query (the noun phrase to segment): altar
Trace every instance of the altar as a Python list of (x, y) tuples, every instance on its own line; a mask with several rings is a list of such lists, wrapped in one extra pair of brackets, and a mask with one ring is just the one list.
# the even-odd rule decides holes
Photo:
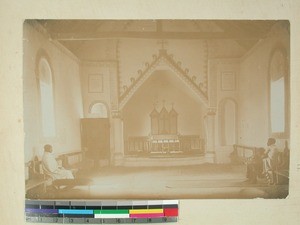
[(165, 154), (173, 155), (171, 154), (194, 155), (199, 155), (204, 154), (205, 150), (205, 140), (198, 135), (151, 135), (149, 136), (135, 136), (129, 137), (125, 144), (125, 155), (141, 155), (141, 156), (157, 154)]
[(182, 153), (180, 146), (180, 142), (178, 136), (179, 135), (174, 135), (170, 134), (172, 135), (152, 135), (149, 139), (150, 149), (150, 153), (163, 153), (161, 154), (168, 153)]
[(178, 115), (172, 104), (172, 108), (168, 111), (164, 105), (159, 112), (155, 107), (150, 114), (151, 131), (148, 136), (129, 136), (127, 140), (125, 140), (125, 155), (139, 155), (143, 156), (147, 155), (151, 156), (152, 155), (180, 155), (178, 154), (185, 155), (204, 154), (205, 150), (205, 140), (198, 135), (187, 135), (179, 134), (178, 131), (177, 119)]

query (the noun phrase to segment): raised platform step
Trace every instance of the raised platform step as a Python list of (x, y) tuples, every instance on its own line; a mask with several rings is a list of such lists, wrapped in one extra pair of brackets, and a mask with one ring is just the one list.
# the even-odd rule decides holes
[(123, 159), (123, 166), (130, 167), (142, 167), (163, 166), (167, 166), (165, 167), (172, 166), (181, 166), (196, 165), (200, 165), (207, 162), (204, 156), (181, 157), (173, 156), (169, 156), (161, 157), (157, 156), (145, 157), (140, 157), (128, 156)]

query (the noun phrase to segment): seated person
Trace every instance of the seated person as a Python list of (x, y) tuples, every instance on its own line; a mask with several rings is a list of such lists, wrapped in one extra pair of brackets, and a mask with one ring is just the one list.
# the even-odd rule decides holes
[(52, 153), (53, 151), (52, 146), (47, 144), (47, 145), (44, 146), (44, 153), (42, 159), (42, 163), (43, 169), (46, 175), (49, 175), (53, 180), (62, 179), (74, 179), (74, 174), (73, 176), (72, 171), (66, 169), (60, 166), (59, 165)]
[(274, 170), (275, 170), (278, 163), (278, 151), (276, 145), (275, 146), (276, 140), (273, 138), (269, 138), (267, 144), (267, 148), (265, 152), (265, 157), (263, 160), (263, 172), (267, 179), (269, 184), (274, 184), (274, 175), (275, 177)]
[(262, 176), (263, 162), (264, 154), (265, 150), (264, 148), (260, 148), (256, 150), (254, 154), (247, 163), (247, 176), (248, 180), (252, 183), (256, 183), (257, 182), (257, 178)]
[(285, 141), (285, 146), (283, 151), (281, 155), (279, 167), (281, 168), (279, 169), (287, 170), (289, 169), (289, 165), (290, 151), (288, 147), (288, 143), (289, 142)]

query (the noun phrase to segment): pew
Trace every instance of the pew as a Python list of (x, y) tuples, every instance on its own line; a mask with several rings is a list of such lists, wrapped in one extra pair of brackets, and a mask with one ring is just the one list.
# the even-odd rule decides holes
[[(45, 174), (43, 170), (42, 163), (36, 156), (34, 159), (26, 163), (25, 164), (25, 171), (26, 177), (25, 184), (26, 198), (38, 198), (42, 195), (46, 193), (46, 188), (54, 183), (58, 187), (65, 185), (69, 185), (70, 183), (74, 186), (80, 186), (85, 185), (89, 186), (92, 180), (86, 179), (77, 179), (70, 181), (61, 180), (53, 181), (50, 177)], [(84, 168), (85, 154), (83, 151), (78, 151), (76, 152), (66, 153), (58, 156), (56, 159), (60, 165), (69, 170), (77, 171)], [(38, 188), (42, 190), (36, 191), (34, 190)]]
[[(234, 146), (233, 144), (233, 152), (231, 153), (231, 157), (232, 163), (241, 163), (246, 164), (255, 153), (256, 155), (256, 151), (258, 151), (259, 147), (255, 147), (249, 146), (239, 145), (235, 144)], [(287, 183), (289, 180), (289, 158), (285, 157), (284, 156), (285, 152), (280, 151), (278, 154), (278, 158), (277, 162), (278, 162), (275, 168), (274, 172), (276, 176), (276, 183)]]

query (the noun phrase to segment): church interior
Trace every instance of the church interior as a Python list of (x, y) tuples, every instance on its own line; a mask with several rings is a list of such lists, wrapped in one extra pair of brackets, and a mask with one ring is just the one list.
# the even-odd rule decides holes
[[(288, 195), (289, 179), (288, 155), (290, 138), (289, 129), (290, 112), (289, 93), (290, 34), (288, 21), (222, 20), (25, 20), (23, 27), (23, 71), (24, 147), (26, 190), (28, 198), (113, 199), (161, 199), (230, 198), (284, 198)], [(40, 163), (46, 143), (51, 145), (57, 160), (63, 167), (76, 170), (76, 176), (84, 178), (86, 182), (75, 183), (71, 189), (49, 191), (49, 179), (43, 174)], [(267, 139), (275, 137), (280, 159), (274, 170), (275, 184), (269, 185), (263, 176), (254, 183), (246, 181), (249, 162), (260, 148), (267, 148)]]

